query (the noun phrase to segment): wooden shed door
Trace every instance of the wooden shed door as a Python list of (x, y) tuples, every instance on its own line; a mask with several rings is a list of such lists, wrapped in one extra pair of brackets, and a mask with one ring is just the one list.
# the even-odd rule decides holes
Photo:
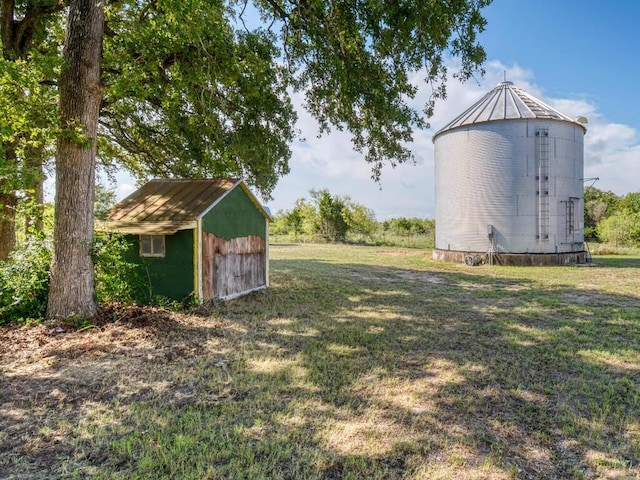
[(203, 250), (203, 297), (204, 301), (242, 293), (266, 285), (266, 242), (262, 237), (251, 236), (226, 240), (218, 237), (211, 233), (203, 232), (202, 246)]

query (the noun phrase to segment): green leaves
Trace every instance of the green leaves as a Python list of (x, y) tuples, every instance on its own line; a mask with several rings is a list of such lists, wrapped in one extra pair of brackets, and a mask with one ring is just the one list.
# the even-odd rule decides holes
[(274, 221), (270, 229), (274, 234), (292, 234), (296, 238), (300, 235), (307, 235), (314, 239), (326, 242), (340, 242), (346, 240), (347, 233), (352, 233), (360, 235), (370, 235), (378, 228), (378, 223), (372, 210), (354, 201), (349, 196), (333, 196), (327, 189), (309, 191), (311, 199), (300, 198), (295, 203), (294, 207), (288, 211), (279, 211), (273, 216)]
[(612, 215), (600, 221), (597, 226), (597, 232), (600, 239), (605, 242), (613, 244), (615, 246), (640, 246), (640, 212), (635, 212), (629, 209), (623, 209), (616, 212)]
[(640, 193), (636, 192), (629, 193), (622, 198), (609, 191), (602, 191), (592, 186), (586, 186), (584, 193), (585, 237), (589, 240), (603, 241), (615, 246), (640, 246)]
[[(306, 107), (319, 122), (323, 134), (334, 128), (349, 130), (355, 147), (372, 166), (372, 177), (378, 181), (385, 164), (394, 166), (413, 158), (407, 143), (412, 140), (413, 129), (427, 126), (422, 114), (431, 115), (435, 99), (445, 96), (444, 84), (447, 72), (443, 61), (446, 53), (461, 56), (460, 79), (467, 79), (484, 61), (484, 52), (475, 40), (485, 23), (479, 12), (487, 0), (410, 2), (395, 4), (378, 0), (338, 2), (323, 0), (281, 3), (271, 0), (255, 0), (252, 5), (245, 2), (163, 0), (156, 2), (125, 2), (110, 6), (104, 58), (106, 94), (102, 123), (105, 140), (101, 152), (141, 176), (175, 176), (242, 175), (268, 198), (278, 179), (289, 172), (290, 142), (294, 139), (296, 115), (290, 100), (290, 88), (305, 92)], [(421, 113), (408, 105), (418, 93), (417, 72), (434, 88)]]
[(0, 150), (0, 190), (5, 193), (32, 188), (34, 177), (38, 176), (39, 166), (53, 154), (57, 129), (56, 98), (54, 89), (46, 83), (47, 68), (36, 61), (27, 61), (23, 60), (9, 61), (0, 58), (0, 142), (3, 146)]
[[(104, 41), (103, 80), (105, 99), (102, 110), (99, 156), (103, 163), (123, 165), (138, 176), (244, 176), (268, 198), (279, 178), (289, 172), (290, 144), (295, 138), (296, 115), (290, 98), (291, 88), (305, 92), (306, 106), (318, 120), (323, 134), (334, 128), (349, 130), (355, 147), (372, 166), (372, 177), (378, 181), (384, 165), (395, 165), (413, 158), (407, 145), (412, 139), (413, 129), (427, 126), (422, 114), (431, 115), (435, 99), (445, 97), (445, 54), (458, 55), (461, 60), (460, 79), (467, 79), (484, 61), (484, 52), (475, 39), (486, 23), (479, 12), (489, 0), (403, 2), (391, 3), (375, 0), (279, 2), (272, 0), (256, 0), (250, 4), (234, 1), (171, 0), (129, 1), (110, 3), (106, 8), (107, 27)], [(43, 14), (26, 62), (4, 62), (0, 69), (3, 80), (0, 95), (2, 116), (0, 127), (4, 143), (11, 142), (19, 131), (23, 142), (44, 149), (43, 158), (51, 154), (57, 130), (55, 114), (56, 92), (54, 85), (60, 68), (61, 14)], [(432, 86), (432, 96), (425, 101), (424, 112), (415, 111), (408, 103), (418, 94), (417, 72)], [(11, 85), (18, 85), (24, 94), (10, 92)]]
[(327, 189), (321, 190), (312, 190), (310, 193), (316, 206), (317, 211), (317, 215), (314, 222), (314, 232), (323, 240), (329, 242), (339, 242), (345, 240), (348, 227), (345, 217), (346, 206), (342, 200), (331, 195)]
[[(372, 164), (372, 177), (378, 181), (385, 163), (393, 166), (411, 159), (412, 155), (407, 145), (412, 139), (413, 129), (428, 126), (422, 115), (431, 116), (435, 100), (446, 96), (445, 84), (448, 72), (443, 60), (447, 54), (460, 57), (461, 69), (454, 75), (465, 81), (478, 69), (485, 58), (484, 50), (477, 42), (477, 34), (483, 30), (486, 23), (479, 10), (488, 4), (489, 0), (450, 1), (438, 0), (415, 2), (384, 2), (379, 0), (335, 2), (328, 0), (280, 3), (269, 0), (262, 0), (255, 3), (263, 15), (277, 17), (282, 23), (281, 37), (288, 66), (295, 71), (294, 87), (305, 92), (307, 109), (319, 120), (322, 134), (333, 128), (348, 129), (352, 136), (354, 148), (365, 155), (366, 161)], [(423, 113), (409, 107), (409, 100), (415, 98), (419, 87), (413, 80), (418, 73), (425, 76), (424, 81), (432, 87), (432, 95), (426, 100)]]
[(49, 277), (49, 268), (51, 261), (51, 246), (49, 241), (33, 236), (18, 250), (13, 251), (8, 262), (0, 262), (0, 325), (11, 322), (24, 321), (32, 319), (39, 320), (44, 316), (47, 303), (47, 293)]
[(96, 299), (102, 304), (106, 304), (114, 302), (123, 303), (131, 303), (144, 302), (149, 300), (147, 294), (149, 289), (148, 282), (141, 273), (138, 265), (126, 260), (126, 253), (131, 247), (124, 236), (116, 234), (108, 234), (104, 233), (96, 235), (92, 248), (92, 256), (95, 266)]
[(157, 8), (133, 2), (128, 8), (111, 14), (109, 26), (113, 34), (105, 43), (105, 60), (108, 88), (102, 122), (104, 134), (122, 150), (111, 149), (115, 157), (140, 176), (244, 176), (267, 197), (280, 177), (288, 172), (289, 144), (293, 138), (293, 127), (296, 117), (287, 92), (286, 71), (275, 62), (278, 54), (273, 35), (261, 30), (249, 32), (235, 31), (231, 24), (230, 13), (222, 2), (182, 2), (166, 1), (157, 3)]

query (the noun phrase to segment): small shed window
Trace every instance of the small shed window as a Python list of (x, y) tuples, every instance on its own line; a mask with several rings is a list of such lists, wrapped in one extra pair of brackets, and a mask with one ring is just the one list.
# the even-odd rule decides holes
[(165, 257), (165, 235), (140, 235), (139, 243), (140, 247), (140, 256), (149, 257)]

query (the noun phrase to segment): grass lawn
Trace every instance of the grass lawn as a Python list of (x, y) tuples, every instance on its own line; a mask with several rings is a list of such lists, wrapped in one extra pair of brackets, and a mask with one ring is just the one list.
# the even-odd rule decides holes
[(158, 310), (112, 311), (115, 322), (75, 329), (64, 326), (0, 327), (0, 478), (193, 479), (523, 479), (640, 478), (640, 257), (596, 257), (597, 267), (478, 267), (432, 262), (430, 251), (371, 247), (307, 245), (270, 245), (271, 288), (242, 298), (205, 307), (187, 315)]

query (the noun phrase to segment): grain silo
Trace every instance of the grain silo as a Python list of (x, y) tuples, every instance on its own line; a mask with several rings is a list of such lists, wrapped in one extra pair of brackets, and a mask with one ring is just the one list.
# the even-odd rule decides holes
[(508, 82), (504, 81), (434, 135), (435, 153), (436, 239), (435, 259), (476, 263), (481, 260), (499, 264), (524, 265), (547, 265), (585, 262), (583, 207), (583, 138), (586, 131), (584, 117), (573, 120)]

